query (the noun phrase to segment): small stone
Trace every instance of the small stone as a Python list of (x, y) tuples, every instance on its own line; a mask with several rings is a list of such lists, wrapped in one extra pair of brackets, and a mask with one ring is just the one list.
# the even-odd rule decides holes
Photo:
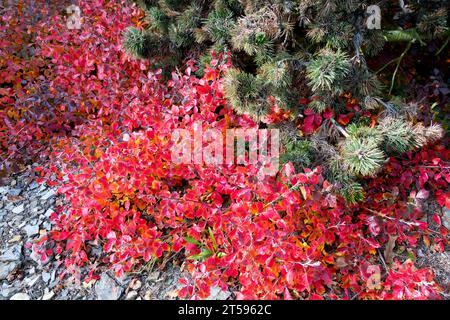
[(442, 222), (445, 227), (450, 230), (450, 209), (444, 207), (443, 211), (443, 215)]
[(30, 189), (28, 190), (33, 190), (37, 188), (39, 186), (37, 182), (36, 181), (32, 181), (28, 188)]
[(231, 292), (222, 290), (221, 288), (217, 287), (211, 287), (210, 291), (210, 295), (205, 299), (208, 300), (225, 300), (231, 296)]
[(31, 298), (28, 294), (24, 293), (17, 293), (11, 297), (10, 300), (31, 300)]
[(142, 284), (138, 279), (134, 279), (130, 281), (129, 288), (133, 290), (137, 290), (141, 288)]
[(22, 251), (21, 253), (22, 248), (22, 244), (20, 243), (21, 244), (16, 244), (9, 247), (0, 255), (0, 262), (7, 262), (14, 261), (18, 261), (20, 260), (22, 256)]
[(148, 290), (145, 294), (144, 296), (144, 300), (153, 300), (153, 294), (152, 290)]
[[(27, 222), (25, 221), (22, 222), (16, 227), (20, 229), (23, 228), (26, 224)], [(15, 224), (19, 223), (21, 220), (17, 215), (14, 219)], [(20, 219), (15, 219), (18, 218)]]
[(47, 200), (52, 197), (55, 196), (56, 193), (54, 189), (52, 189), (48, 191), (40, 198), (43, 200)]
[(98, 300), (118, 300), (121, 295), (123, 291), (123, 288), (117, 285), (117, 283), (109, 276), (105, 273), (103, 274), (102, 274), (100, 279), (95, 285), (95, 290), (97, 297)]
[(7, 283), (3, 283), (1, 287), (0, 288), (0, 294), (3, 298), (7, 298), (11, 296), (16, 293), (19, 289), (19, 288), (13, 285), (8, 285)]
[(38, 201), (36, 200), (34, 200), (30, 202), (29, 207), (33, 209), (33, 208), (37, 207), (38, 203)]
[(28, 237), (34, 236), (35, 235), (39, 233), (39, 225), (35, 224), (37, 225), (28, 225), (23, 228), (23, 229), (26, 233)]
[(147, 280), (148, 281), (155, 281), (159, 279), (160, 277), (160, 273), (159, 271), (156, 271), (152, 272), (148, 275)]
[(19, 266), (19, 263), (17, 262), (0, 262), (0, 280), (3, 280), (7, 278), (9, 274)]
[(24, 205), (22, 204), (12, 209), (12, 212), (15, 214), (19, 214), (23, 212), (24, 210)]
[(48, 209), (47, 209), (45, 213), (44, 212), (45, 217), (50, 218), (51, 215), (54, 211), (50, 208)]
[(18, 188), (12, 188), (14, 189), (10, 189), (8, 192), (8, 195), (11, 196), (19, 196), (21, 194), (22, 190)]
[(24, 280), (24, 282), (27, 286), (31, 288), (32, 287), (33, 287), (40, 278), (42, 276), (38, 275), (33, 278), (28, 278)]
[(10, 240), (9, 238), (8, 243), (12, 243), (19, 242), (21, 239), (21, 235), (17, 235), (13, 236)]
[(135, 300), (138, 295), (139, 294), (135, 291), (130, 291), (127, 295), (125, 299), (126, 300)]
[(13, 188), (17, 183), (18, 182), (14, 179), (13, 179), (10, 184)]
[(53, 291), (51, 291), (43, 295), (42, 300), (49, 300), (53, 298), (55, 294)]
[(48, 283), (49, 282), (51, 278), (51, 274), (47, 272), (43, 272), (42, 275), (42, 280), (46, 283)]
[(51, 230), (51, 224), (48, 222), (44, 222), (42, 226), (43, 226), (44, 230)]
[(56, 274), (56, 270), (53, 270), (51, 274), (51, 279), (49, 280), (53, 282), (55, 280)]

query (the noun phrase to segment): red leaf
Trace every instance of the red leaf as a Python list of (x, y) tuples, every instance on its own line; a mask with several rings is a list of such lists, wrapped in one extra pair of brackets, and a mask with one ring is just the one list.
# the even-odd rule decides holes
[(351, 112), (350, 114), (344, 115), (345, 114), (340, 114), (337, 121), (341, 124), (343, 125), (347, 125), (350, 121), (353, 115)]
[(442, 223), (441, 224), (441, 219), (439, 215), (435, 214), (432, 216), (432, 219), (436, 224), (440, 226)]

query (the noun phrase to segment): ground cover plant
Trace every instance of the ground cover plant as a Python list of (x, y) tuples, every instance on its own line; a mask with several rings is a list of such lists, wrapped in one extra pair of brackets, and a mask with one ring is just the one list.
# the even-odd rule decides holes
[[(404, 41), (399, 58), (381, 55), (365, 62), (364, 53), (346, 37), (359, 33), (355, 23), (339, 26), (348, 33), (333, 34), (337, 21), (327, 22), (323, 5), (331, 3), (329, 15), (358, 11), (360, 2), (321, 1), (316, 4), (295, 0), (295, 15), (275, 1), (255, 12), (256, 1), (215, 1), (211, 4), (191, 1), (144, 1), (144, 8), (127, 1), (86, 0), (79, 3), (82, 14), (81, 29), (67, 28), (68, 16), (43, 5), (32, 7), (28, 1), (19, 1), (2, 15), (1, 84), (1, 141), (4, 175), (27, 167), (34, 171), (39, 182), (57, 186), (64, 203), (52, 214), (53, 232), (30, 244), (43, 260), (55, 255), (66, 267), (62, 275), (77, 283), (95, 281), (102, 269), (112, 268), (118, 277), (171, 263), (181, 265), (190, 274), (180, 280), (179, 298), (201, 299), (209, 296), (212, 286), (231, 291), (235, 299), (438, 299), (449, 290), (435, 281), (432, 269), (416, 267), (418, 246), (437, 252), (448, 251), (448, 211), (450, 207), (450, 154), (447, 147), (445, 111), (448, 106), (448, 88), (439, 66), (445, 62), (446, 15), (437, 4), (419, 13), (411, 7), (401, 23), (417, 22), (410, 31), (388, 33)], [(259, 166), (252, 163), (234, 164), (177, 163), (172, 159), (173, 133), (177, 128), (195, 132), (200, 122), (204, 130), (278, 128), (283, 143), (282, 162), (278, 174), (257, 180)], [(357, 75), (383, 82), (372, 74), (369, 64), (386, 66), (387, 89), (378, 93), (350, 86), (352, 81), (366, 85)], [(423, 75), (413, 62), (419, 56), (426, 60), (435, 56), (435, 73)], [(292, 47), (293, 37), (300, 37), (312, 46), (305, 60)], [(281, 13), (282, 31), (259, 30), (262, 17), (276, 22)], [(298, 17), (311, 18), (305, 30), (299, 31)], [(200, 52), (188, 50), (196, 40), (204, 44)], [(422, 94), (421, 98), (410, 93), (408, 102), (400, 100), (403, 91)], [(324, 65), (331, 66), (333, 76), (322, 78)], [(231, 38), (234, 25), (248, 28)], [(30, 25), (35, 9), (42, 14)], [(391, 41), (374, 31), (371, 36)], [(167, 62), (157, 52), (175, 59)], [(354, 49), (361, 59), (355, 66)], [(400, 71), (400, 62), (410, 66)], [(203, 148), (213, 143), (205, 139)], [(180, 23), (193, 24), (191, 29)]]

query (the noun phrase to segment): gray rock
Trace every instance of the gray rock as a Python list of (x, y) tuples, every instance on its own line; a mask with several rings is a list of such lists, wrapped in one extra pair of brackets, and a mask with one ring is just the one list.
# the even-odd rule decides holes
[(53, 291), (51, 291), (43, 295), (42, 300), (48, 300), (52, 299), (55, 294)]
[(2, 280), (6, 279), (11, 272), (17, 268), (20, 264), (19, 262), (14, 262), (0, 262), (0, 280)]
[(442, 222), (444, 226), (448, 229), (450, 229), (450, 209), (444, 207), (443, 211), (443, 215)]
[(52, 197), (54, 197), (56, 193), (54, 189), (51, 189), (47, 191), (41, 198), (43, 200), (47, 200)]
[(51, 274), (47, 272), (43, 272), (42, 275), (42, 280), (46, 283), (48, 283), (49, 282), (51, 278)]
[(225, 300), (229, 298), (231, 296), (231, 292), (227, 291), (223, 291), (221, 288), (217, 287), (212, 287), (210, 292), (211, 292), (209, 296), (205, 299), (208, 300)]
[(8, 192), (8, 195), (11, 196), (18, 196), (22, 193), (22, 189), (16, 188), (12, 188), (14, 189), (10, 189)]
[(109, 276), (105, 273), (103, 274), (102, 274), (100, 279), (95, 285), (95, 292), (97, 296), (97, 300), (118, 300), (121, 295), (123, 291), (123, 289), (121, 286), (117, 285), (116, 281)]
[(34, 236), (35, 235), (39, 233), (39, 225), (37, 224), (35, 225), (26, 225), (23, 229), (26, 233), (28, 237)]
[(20, 261), (22, 256), (22, 245), (21, 243), (10, 246), (0, 255), (0, 262), (5, 262)]
[(17, 293), (11, 297), (10, 300), (31, 300), (31, 298), (28, 294), (24, 293)]
[(21, 254), (22, 244), (17, 244), (9, 247), (4, 251), (2, 255), (0, 255), (0, 280), (3, 280), (7, 278), (9, 274), (19, 266), (20, 266), (21, 262), (22, 252)]
[(15, 214), (19, 214), (23, 212), (24, 210), (24, 204), (20, 204), (20, 205), (12, 209), (12, 212)]
[(48, 209), (47, 209), (45, 213), (44, 212), (45, 217), (50, 218), (51, 215), (54, 211), (50, 208)]
[(11, 296), (17, 292), (18, 290), (19, 292), (19, 288), (13, 285), (8, 285), (7, 283), (3, 283), (1, 287), (0, 288), (0, 294), (3, 298), (7, 298)]
[(37, 182), (36, 181), (32, 181), (30, 185), (28, 187), (29, 190), (33, 190), (37, 188), (39, 186)]
[(39, 274), (34, 277), (26, 278), (24, 281), (24, 282), (27, 286), (31, 288), (32, 287), (35, 285), (40, 278), (41, 277)]
[(29, 207), (33, 209), (34, 208), (38, 205), (38, 201), (36, 200), (32, 200), (29, 205)]
[(0, 288), (0, 294), (3, 298), (7, 298), (12, 296), (14, 294), (19, 291), (19, 288), (13, 284), (7, 284), (5, 281)]
[(131, 291), (126, 295), (125, 300), (135, 300), (138, 295), (139, 294), (135, 291)]

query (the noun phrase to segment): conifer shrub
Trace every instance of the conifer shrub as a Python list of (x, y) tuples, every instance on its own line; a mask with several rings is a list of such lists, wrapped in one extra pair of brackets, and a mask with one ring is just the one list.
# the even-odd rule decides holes
[[(338, 185), (340, 190), (361, 190), (360, 177), (376, 175), (388, 157), (418, 149), (442, 137), (442, 131), (433, 123), (419, 123), (411, 109), (412, 104), (403, 97), (395, 95), (399, 66), (411, 47), (424, 51), (431, 42), (438, 53), (448, 36), (447, 15), (444, 2), (436, 1), (421, 2), (413, 1), (407, 7), (396, 1), (380, 2), (382, 29), (368, 29), (367, 22), (370, 18), (367, 9), (372, 3), (360, 1), (322, 0), (318, 1), (272, 0), (215, 0), (210, 2), (178, 0), (137, 1), (145, 13), (145, 28), (130, 27), (124, 35), (124, 45), (127, 51), (138, 58), (162, 57), (161, 64), (168, 69), (182, 65), (185, 58), (198, 57), (200, 74), (210, 60), (209, 52), (231, 52), (234, 66), (227, 72), (223, 86), (228, 102), (237, 114), (246, 114), (262, 125), (269, 123), (270, 113), (275, 106), (289, 112), (289, 120), (295, 126), (282, 125), (278, 128), (290, 130), (288, 137), (296, 131), (298, 142), (285, 141), (282, 161), (291, 161), (295, 166), (304, 168), (307, 164), (322, 165), (330, 180)], [(397, 58), (384, 64), (381, 71), (389, 71), (384, 74), (372, 69), (369, 64), (387, 52), (393, 46), (404, 48)], [(319, 123), (319, 118), (333, 112), (333, 117)], [(355, 106), (355, 112), (346, 112), (349, 104)], [(322, 162), (326, 154), (332, 158)], [(315, 112), (313, 123), (310, 112)], [(352, 128), (344, 127), (351, 121)], [(347, 172), (345, 178), (340, 172)]]

